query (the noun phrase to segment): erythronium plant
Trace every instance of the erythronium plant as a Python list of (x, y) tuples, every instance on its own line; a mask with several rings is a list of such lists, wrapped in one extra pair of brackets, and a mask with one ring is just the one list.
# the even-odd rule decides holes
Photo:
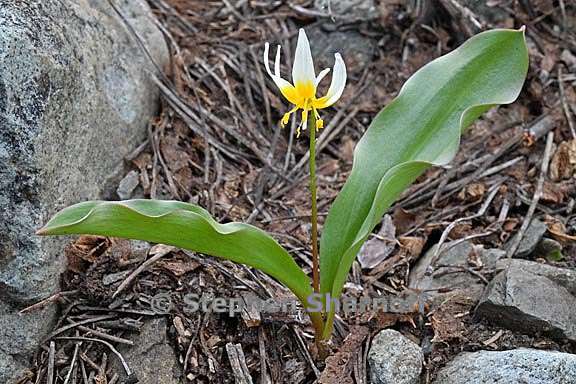
[[(343, 93), (347, 77), (345, 64), (340, 54), (336, 52), (332, 80), (331, 84), (325, 96), (318, 98), (316, 96), (317, 87), (321, 81), (329, 72), (328, 68), (322, 70), (316, 77), (312, 56), (308, 39), (303, 29), (300, 28), (292, 73), (293, 85), (280, 76), (280, 59), (281, 47), (277, 46), (274, 69), (275, 73), (271, 72), (269, 64), (269, 43), (265, 43), (264, 60), (266, 70), (285, 98), (295, 106), (289, 112), (285, 113), (281, 121), (282, 126), (287, 124), (292, 113), (302, 110), (302, 119), (297, 128), (297, 136), (300, 136), (301, 129), (309, 125), (310, 131), (310, 159), (309, 163), (310, 177), (311, 209), (311, 234), (313, 270), (312, 284), (314, 292), (320, 293), (320, 274), (318, 251), (316, 167), (315, 160), (316, 130), (323, 128), (323, 122), (318, 111), (334, 104)], [(312, 112), (312, 118), (308, 120), (309, 112)]]
[[(135, 239), (167, 244), (249, 265), (270, 275), (290, 289), (308, 310), (311, 306), (312, 293), (339, 298), (356, 254), (392, 203), (411, 183), (429, 167), (449, 163), (458, 149), (461, 132), (492, 106), (514, 102), (521, 90), (528, 68), (528, 57), (523, 30), (498, 29), (481, 33), (471, 38), (456, 50), (429, 63), (419, 70), (404, 84), (397, 97), (376, 116), (355, 149), (353, 168), (343, 188), (333, 204), (325, 221), (318, 256), (317, 233), (315, 155), (315, 133), (324, 126), (318, 111), (335, 103), (342, 94), (346, 81), (346, 67), (340, 55), (336, 53), (331, 85), (325, 96), (316, 98), (317, 86), (329, 70), (324, 70), (316, 77), (308, 40), (304, 32), (300, 29), (292, 74), (292, 84), (280, 77), (280, 49), (276, 54), (274, 73), (269, 68), (267, 43), (264, 56), (266, 70), (283, 95), (294, 106), (280, 121), (285, 125), (293, 112), (303, 111), (298, 131), (308, 128), (310, 140), (310, 182), (312, 209), (312, 231), (313, 275), (312, 282), (283, 247), (268, 234), (254, 226), (236, 222), (221, 224), (215, 221), (208, 212), (197, 205), (175, 201), (133, 200), (116, 202), (94, 201), (80, 203), (60, 211), (37, 233), (44, 235), (90, 234)], [(333, 308), (325, 311), (308, 311), (319, 341), (330, 339), (335, 314)]]

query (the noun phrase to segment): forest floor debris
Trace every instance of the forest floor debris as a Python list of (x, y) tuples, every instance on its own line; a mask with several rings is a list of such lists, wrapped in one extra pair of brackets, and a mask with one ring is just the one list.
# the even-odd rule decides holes
[[(409, 279), (416, 264), (430, 251), (435, 257), (427, 268), (434, 274), (470, 274), (481, 288), (496, 275), (495, 260), (486, 263), (474, 249), (508, 249), (511, 257), (530, 235), (531, 223), (544, 223), (542, 236), (559, 244), (553, 260), (531, 251), (521, 256), (574, 270), (576, 263), (576, 161), (573, 126), (576, 113), (576, 8), (572, 5), (547, 7), (541, 1), (495, 2), (489, 14), (462, 6), (459, 1), (439, 1), (436, 8), (407, 6), (399, 2), (382, 2), (374, 17), (365, 20), (317, 9), (312, 1), (289, 2), (149, 0), (171, 46), (172, 64), (157, 82), (163, 94), (163, 111), (150, 127), (148, 140), (126, 159), (131, 170), (120, 189), (123, 197), (176, 199), (204, 205), (219, 221), (239, 220), (252, 223), (272, 233), (305, 268), (311, 265), (308, 218), (310, 210), (307, 191), (307, 144), (294, 138), (294, 123), (282, 130), (278, 123), (283, 104), (263, 72), (262, 55), (264, 41), (281, 43), (289, 61), (296, 31), (301, 25), (334, 42), (333, 47), (318, 53), (329, 67), (333, 48), (341, 50), (348, 60), (349, 83), (341, 102), (324, 118), (328, 123), (318, 138), (319, 208), (322, 219), (351, 169), (354, 146), (377, 111), (393, 99), (406, 79), (422, 65), (457, 46), (480, 28), (526, 26), (531, 63), (525, 88), (516, 103), (490, 111), (466, 132), (459, 152), (450, 167), (429, 169), (393, 206), (388, 218), (368, 242), (382, 242), (382, 253), (366, 254), (353, 267), (344, 293), (355, 297), (386, 294), (401, 297), (410, 288)], [(236, 297), (240, 292), (264, 299), (290, 297), (284, 288), (258, 271), (168, 247), (84, 236), (76, 240), (67, 250), (69, 267), (63, 278), (62, 294), (49, 300), (59, 302), (62, 309), (59, 323), (38, 354), (29, 384), (53, 377), (62, 382), (88, 383), (91, 377), (115, 384), (122, 372), (107, 360), (118, 358), (112, 347), (128, 343), (145, 323), (158, 316), (151, 304), (160, 293), (177, 292), (168, 315), (167, 337), (176, 353), (182, 378), (192, 382), (312, 383), (334, 373), (340, 382), (367, 384), (369, 341), (383, 328), (392, 327), (420, 345), (424, 356), (424, 383), (432, 382), (440, 369), (461, 351), (502, 350), (526, 347), (576, 353), (576, 345), (567, 339), (520, 332), (474, 320), (475, 300), (465, 295), (447, 295), (434, 309), (424, 304), (399, 313), (349, 314), (337, 319), (331, 357), (324, 362), (315, 359), (311, 330), (303, 313), (244, 313), (240, 316), (212, 313), (185, 313), (184, 293), (205, 297)], [(448, 265), (434, 244), (469, 244), (471, 251), (456, 266)], [(350, 37), (350, 53), (338, 45)], [(433, 288), (451, 294), (451, 286)]]

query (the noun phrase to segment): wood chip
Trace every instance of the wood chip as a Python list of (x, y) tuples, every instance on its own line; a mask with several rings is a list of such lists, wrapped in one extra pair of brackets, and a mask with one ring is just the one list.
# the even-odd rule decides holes
[(227, 354), (230, 362), (235, 379), (235, 384), (252, 384), (253, 382), (246, 364), (244, 353), (240, 344), (227, 343), (226, 348)]
[(503, 331), (501, 330), (499, 330), (494, 336), (482, 342), (484, 346), (489, 346), (493, 344), (503, 335)]

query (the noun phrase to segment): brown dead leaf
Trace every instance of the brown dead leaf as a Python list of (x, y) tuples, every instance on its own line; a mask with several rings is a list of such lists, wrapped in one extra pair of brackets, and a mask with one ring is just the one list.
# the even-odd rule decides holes
[(434, 337), (431, 342), (447, 342), (451, 340), (463, 340), (466, 329), (465, 323), (462, 319), (470, 314), (474, 305), (474, 300), (469, 296), (461, 294), (453, 294), (447, 298), (441, 296), (438, 298), (443, 300), (434, 312), (431, 318), (431, 323), (434, 333)]
[(192, 190), (196, 183), (191, 167), (183, 167), (173, 173), (174, 180), (175, 180), (178, 186), (184, 190)]
[(400, 237), (399, 240), (401, 246), (399, 251), (392, 256), (384, 260), (369, 272), (368, 276), (363, 277), (364, 281), (368, 283), (372, 283), (393, 270), (393, 269), (399, 265), (404, 265), (419, 256), (427, 239), (418, 237)]
[[(510, 167), (504, 171), (505, 174), (512, 177), (518, 182), (523, 182), (526, 178), (527, 167), (527, 163), (524, 159)], [(505, 187), (505, 185), (502, 186)]]
[(541, 201), (548, 203), (559, 204), (564, 202), (566, 195), (567, 191), (565, 189), (561, 184), (557, 183), (553, 183), (545, 182), (543, 188), (541, 199)]
[(458, 197), (463, 201), (473, 201), (481, 199), (484, 195), (486, 191), (486, 187), (484, 183), (471, 183), (464, 188), (459, 194)]
[(234, 176), (230, 176), (225, 179), (223, 191), (226, 197), (222, 196), (222, 201), (229, 204), (232, 201), (238, 197), (241, 192), (241, 185), (242, 179), (240, 175), (236, 175)]
[(380, 312), (372, 319), (375, 323), (375, 327), (378, 329), (382, 329), (391, 327), (399, 323), (407, 323), (411, 325), (415, 328), (416, 326), (414, 322), (414, 314), (408, 314), (388, 313)]
[(81, 255), (76, 252), (73, 247), (67, 246), (65, 249), (65, 254), (67, 261), (67, 269), (73, 272), (78, 274), (83, 273), (87, 270), (89, 263), (84, 260)]
[(551, 160), (550, 167), (550, 178), (554, 181), (558, 181), (571, 178), (576, 173), (576, 139), (574, 140), (561, 142)]
[(576, 236), (574, 235), (567, 234), (565, 225), (559, 220), (551, 216), (545, 216), (545, 222), (548, 226), (548, 230), (557, 240), (562, 241), (576, 241)]
[(398, 238), (402, 248), (406, 251), (407, 255), (416, 258), (414, 257), (419, 257), (425, 244), (426, 239), (419, 237), (405, 237), (407, 236)]
[(81, 236), (73, 243), (68, 245), (65, 249), (65, 255), (67, 260), (67, 264), (68, 269), (76, 273), (82, 273), (86, 271), (89, 265), (95, 263), (98, 259), (106, 250), (110, 246), (110, 242), (107, 238), (98, 236), (84, 235), (86, 236)]
[(543, 70), (549, 73), (553, 70), (555, 65), (558, 60), (558, 55), (554, 53), (550, 54), (546, 54), (542, 59), (541, 64), (542, 71)]
[(173, 274), (174, 276), (179, 277), (184, 275), (198, 268), (200, 264), (193, 260), (186, 261), (178, 260), (162, 260), (157, 263), (157, 266), (166, 270)]
[(503, 226), (504, 231), (509, 232), (513, 231), (518, 225), (519, 224), (519, 220), (515, 218), (510, 218), (506, 220), (505, 219)]
[(473, 233), (473, 227), (471, 223), (461, 222), (463, 223), (460, 223), (456, 224), (450, 233), (452, 239), (459, 239), (465, 237)]
[[(543, 45), (544, 50), (544, 54), (540, 56), (540, 69), (548, 73), (551, 73), (555, 67), (557, 62), (559, 61), (560, 53), (558, 47), (558, 45), (550, 42), (544, 42)], [(545, 0), (542, 3), (552, 3), (551, 1)], [(536, 3), (540, 3), (540, 1), (535, 1)]]
[(358, 326), (353, 326), (345, 339), (341, 348), (334, 355), (330, 356), (326, 359), (326, 366), (317, 382), (319, 384), (331, 384), (335, 383), (344, 384), (353, 384), (354, 382), (351, 376), (352, 372), (351, 365), (352, 361), (361, 350), (362, 345), (369, 333), (368, 327)]
[(168, 166), (172, 172), (176, 172), (182, 168), (187, 167), (190, 162), (190, 157), (186, 151), (182, 149), (178, 146), (178, 138), (174, 136), (167, 136), (161, 141), (160, 146), (162, 154)]
[(353, 139), (348, 136), (346, 136), (342, 138), (342, 142), (340, 152), (340, 156), (345, 160), (350, 163), (353, 161), (353, 154), (356, 143), (356, 140)]
[(95, 262), (98, 257), (101, 254), (110, 246), (110, 242), (107, 238), (99, 236), (85, 235), (81, 235), (72, 245), (74, 248), (84, 260), (91, 262)]
[(151, 154), (146, 152), (142, 152), (142, 153), (132, 160), (132, 162), (141, 172), (145, 171), (152, 160), (152, 156)]
[(382, 222), (382, 227), (377, 236), (370, 239), (363, 245), (358, 254), (358, 260), (363, 269), (370, 269), (375, 267), (391, 255), (395, 248), (396, 244), (395, 234), (396, 230), (390, 215), (385, 215)]
[[(543, 89), (542, 85), (538, 82), (530, 82), (528, 86), (528, 90), (532, 97), (538, 98), (538, 99), (542, 98)], [(535, 142), (533, 137), (527, 133), (524, 137), (524, 141), (527, 146), (532, 146)]]
[(394, 210), (393, 215), (393, 220), (399, 234), (400, 233), (405, 233), (411, 229), (411, 228), (419, 223), (418, 215), (414, 214), (399, 207)]

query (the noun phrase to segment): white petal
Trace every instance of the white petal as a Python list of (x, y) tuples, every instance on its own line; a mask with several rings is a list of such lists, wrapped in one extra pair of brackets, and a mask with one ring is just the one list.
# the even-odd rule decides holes
[(275, 76), (281, 77), (280, 76), (280, 62), (281, 50), (281, 46), (279, 45), (278, 44), (277, 48), (275, 60)]
[(327, 68), (323, 70), (322, 70), (317, 77), (315, 81), (315, 86), (317, 87), (318, 85), (325, 76), (329, 73), (330, 69), (331, 68)]
[(347, 77), (346, 68), (345, 64), (340, 54), (336, 52), (335, 57), (335, 62), (332, 75), (332, 81), (326, 96), (322, 98), (323, 104), (320, 108), (325, 108), (335, 103), (341, 96), (343, 92), (346, 82)]
[(272, 73), (269, 63), (269, 43), (265, 43), (264, 58), (264, 62), (266, 70), (268, 74), (282, 93), (291, 103), (295, 104), (297, 100), (295, 98), (292, 91), (294, 88), (291, 84), (280, 76), (280, 46), (278, 46), (275, 63), (275, 73)]
[(300, 28), (292, 73), (292, 77), (294, 85), (300, 82), (305, 83), (310, 82), (314, 83), (316, 78), (314, 68), (312, 56), (308, 39), (303, 29)]
[(269, 60), (269, 43), (267, 42), (265, 43), (264, 56), (264, 62), (266, 70), (269, 75), (269, 76), (274, 77), (274, 76), (270, 69)]

